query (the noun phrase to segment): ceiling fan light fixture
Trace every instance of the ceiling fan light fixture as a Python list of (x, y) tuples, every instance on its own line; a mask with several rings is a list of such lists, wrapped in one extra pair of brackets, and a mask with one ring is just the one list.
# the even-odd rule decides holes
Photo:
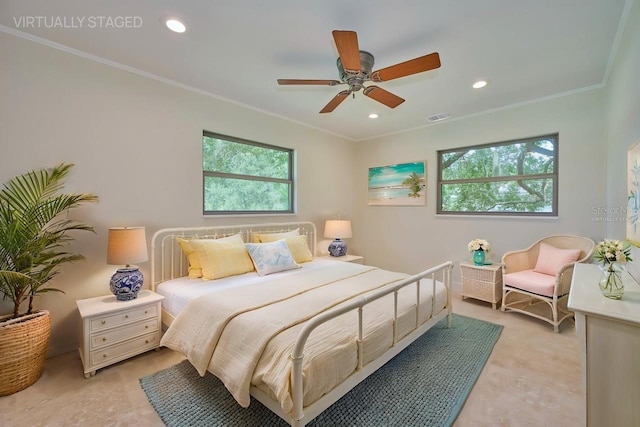
[(349, 71), (345, 70), (340, 57), (337, 58), (336, 63), (340, 80), (344, 83), (348, 84), (352, 92), (356, 92), (364, 88), (363, 83), (369, 79), (374, 62), (374, 56), (368, 52), (364, 51), (359, 51), (359, 54), (361, 69), (357, 71)]
[(370, 53), (359, 49), (357, 34), (353, 31), (335, 30), (331, 32), (338, 52), (336, 63), (340, 80), (294, 79), (277, 79), (278, 85), (335, 85), (344, 84), (348, 85), (348, 90), (340, 91), (320, 112), (321, 114), (331, 112), (351, 93), (355, 99), (355, 92), (362, 90), (364, 95), (392, 109), (397, 107), (406, 100), (376, 85), (365, 86), (365, 82), (383, 82), (435, 69), (441, 66), (439, 54), (435, 52), (403, 62), (372, 72), (372, 68), (374, 64), (374, 56)]
[(471, 86), (475, 89), (479, 89), (484, 87), (487, 85), (487, 81), (483, 80), (478, 80), (480, 81), (477, 81)]
[(176, 32), (177, 33), (183, 33), (186, 31), (186, 27), (184, 23), (183, 23), (179, 20), (175, 18), (167, 18), (165, 21), (165, 25), (172, 31)]

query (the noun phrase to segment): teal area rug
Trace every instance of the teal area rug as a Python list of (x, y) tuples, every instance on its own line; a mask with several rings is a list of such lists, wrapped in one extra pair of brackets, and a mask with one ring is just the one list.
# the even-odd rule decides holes
[[(446, 319), (443, 320), (307, 425), (315, 426), (449, 426), (454, 422), (500, 335), (503, 326), (454, 314), (451, 328), (446, 328)], [(202, 379), (186, 359), (179, 364), (140, 379), (140, 383), (153, 407), (167, 426), (287, 426), (285, 422), (253, 398), (248, 409), (241, 408), (218, 379), (209, 373)]]

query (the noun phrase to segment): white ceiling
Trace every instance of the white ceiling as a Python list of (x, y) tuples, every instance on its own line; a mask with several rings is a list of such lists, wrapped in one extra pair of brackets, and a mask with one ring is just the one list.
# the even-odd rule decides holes
[[(328, 0), (316, 1), (292, 0), (108, 0), (0, 0), (0, 30), (58, 44), (219, 97), (357, 141), (428, 125), (425, 117), (446, 112), (457, 118), (605, 84), (620, 28), (624, 22), (626, 0)], [(317, 113), (345, 86), (278, 86), (277, 78), (312, 79), (338, 79), (335, 63), (338, 54), (330, 31), (336, 29), (357, 31), (360, 47), (376, 56), (374, 70), (438, 51), (442, 62), (440, 69), (377, 84), (407, 101), (393, 110), (357, 92), (354, 99), (347, 99), (330, 114)], [(188, 25), (185, 34), (172, 33), (161, 24), (161, 17), (178, 16)], [(139, 28), (106, 28), (107, 18), (132, 17)], [(490, 81), (485, 89), (475, 90), (470, 87), (478, 78)], [(63, 27), (46, 28), (56, 17)], [(381, 116), (373, 121), (366, 116), (373, 111)], [(38, 20), (28, 25), (28, 16)]]

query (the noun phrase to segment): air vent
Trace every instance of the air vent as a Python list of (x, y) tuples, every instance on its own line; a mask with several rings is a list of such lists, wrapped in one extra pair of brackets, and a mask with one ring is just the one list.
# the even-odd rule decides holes
[(436, 122), (440, 121), (445, 120), (451, 117), (451, 114), (446, 113), (442, 113), (440, 114), (434, 115), (427, 117), (427, 120), (430, 122)]

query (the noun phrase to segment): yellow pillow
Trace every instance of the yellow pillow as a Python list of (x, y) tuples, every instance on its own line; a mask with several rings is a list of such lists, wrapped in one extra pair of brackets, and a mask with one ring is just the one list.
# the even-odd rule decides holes
[(176, 238), (177, 241), (188, 260), (189, 265), (188, 269), (189, 277), (193, 279), (200, 278), (203, 276), (202, 269), (198, 258), (193, 248), (190, 243), (190, 241), (182, 238)]
[(192, 247), (197, 255), (199, 261), (202, 268), (203, 279), (208, 280), (216, 279), (248, 272), (253, 271), (254, 267), (240, 234), (236, 234), (228, 237), (217, 239), (195, 239), (190, 242)]
[[(303, 235), (298, 235), (284, 238), (297, 264), (311, 261), (313, 258), (313, 256), (307, 245), (307, 237)], [(273, 235), (266, 234), (268, 235), (261, 235), (261, 243), (267, 243), (282, 239), (276, 237)]]
[[(251, 236), (251, 243), (267, 243), (282, 239), (288, 237), (295, 236), (299, 236), (299, 228), (287, 232), (271, 233), (263, 233), (265, 234), (253, 233)], [(263, 235), (267, 239), (271, 240), (262, 240)]]

